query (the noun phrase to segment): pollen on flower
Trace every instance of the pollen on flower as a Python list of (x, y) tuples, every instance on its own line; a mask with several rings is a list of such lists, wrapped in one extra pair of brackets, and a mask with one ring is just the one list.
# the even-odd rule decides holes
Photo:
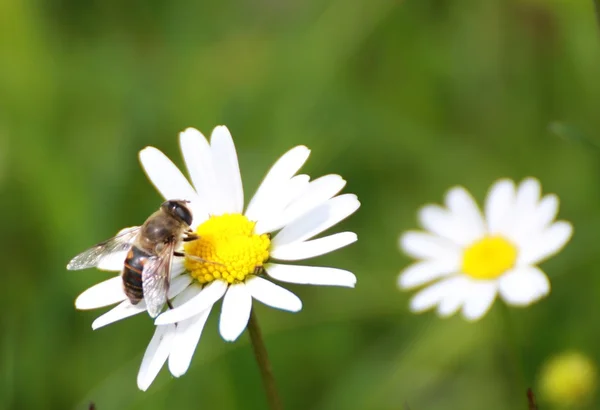
[(185, 258), (185, 267), (195, 279), (201, 283), (207, 283), (217, 279), (223, 279), (230, 283), (243, 281), (247, 275), (254, 273), (256, 269), (262, 267), (269, 257), (270, 239), (267, 234), (258, 235), (254, 233), (255, 222), (251, 222), (244, 216), (240, 214), (225, 214), (218, 216), (212, 216), (197, 228), (196, 232), (199, 236), (198, 240), (186, 243), (184, 247), (186, 254), (201, 258), (207, 262), (202, 262), (189, 258)]
[(462, 271), (466, 274), (477, 279), (493, 279), (498, 277), (513, 267), (516, 261), (517, 255), (517, 249), (512, 243), (500, 236), (488, 236), (474, 243), (463, 252)]

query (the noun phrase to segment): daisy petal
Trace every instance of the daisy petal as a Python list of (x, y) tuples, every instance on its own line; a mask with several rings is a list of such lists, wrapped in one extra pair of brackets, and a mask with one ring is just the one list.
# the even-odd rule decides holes
[(277, 246), (270, 252), (270, 256), (275, 259), (292, 261), (306, 259), (326, 254), (355, 242), (358, 236), (352, 232), (342, 232), (314, 240), (303, 242), (295, 242), (287, 245)]
[(219, 324), (219, 330), (221, 335), (225, 341), (235, 341), (245, 329), (248, 323), (252, 306), (252, 298), (244, 283), (237, 283), (229, 286), (228, 290), (224, 297), (222, 307)]
[(88, 289), (78, 296), (75, 302), (75, 308), (82, 310), (95, 309), (101, 307), (108, 306), (122, 301), (128, 299), (123, 290), (123, 281), (120, 275), (97, 284)]
[(170, 276), (171, 280), (181, 275), (185, 270), (185, 262), (184, 258), (181, 258), (178, 257), (174, 258), (171, 265)]
[(154, 335), (149, 344), (144, 355), (137, 379), (138, 388), (143, 391), (147, 390), (154, 380), (168, 357), (175, 334), (175, 325), (168, 325), (166, 326), (157, 326)]
[(417, 262), (404, 269), (398, 277), (398, 286), (402, 289), (409, 289), (417, 287), (449, 274), (456, 273), (460, 269), (458, 265), (453, 264), (442, 261), (420, 261), (422, 262)]
[(257, 222), (255, 229), (255, 233), (259, 235), (264, 233), (271, 232), (279, 229), (285, 225), (287, 221), (284, 217), (284, 210), (293, 200), (298, 194), (298, 192), (302, 192), (306, 190), (309, 184), (310, 176), (302, 174), (294, 177), (282, 185), (277, 194), (269, 203), (264, 205), (261, 218)]
[(251, 296), (262, 303), (275, 308), (293, 312), (301, 311), (302, 305), (301, 300), (294, 294), (288, 290), (281, 287), (269, 281), (254, 275), (245, 281), (246, 287)]
[(126, 251), (115, 252), (111, 254), (104, 256), (99, 262), (96, 269), (107, 271), (115, 271), (119, 272), (123, 270), (124, 262), (127, 256), (128, 250), (124, 250)]
[(529, 214), (537, 205), (540, 199), (541, 189), (540, 183), (537, 179), (529, 177), (522, 181), (518, 188), (516, 196), (516, 201), (515, 205), (517, 210), (525, 208)]
[(147, 147), (139, 152), (140, 161), (145, 172), (150, 180), (165, 199), (172, 199), (187, 200), (191, 202), (190, 207), (193, 215), (205, 212), (201, 207), (201, 203), (196, 192), (182, 173), (173, 163), (173, 162), (160, 151), (153, 147)]
[[(176, 324), (175, 335), (172, 348), (169, 357), (169, 369), (173, 376), (179, 377), (185, 373), (189, 367), (192, 357), (201, 335), (203, 328), (211, 310), (210, 308), (197, 315)], [(181, 306), (198, 294), (202, 287), (198, 284), (193, 284), (183, 291), (173, 302), (174, 306)]]
[(194, 128), (189, 128), (180, 133), (180, 146), (188, 172), (199, 197), (205, 205), (203, 214), (194, 215), (194, 224), (197, 225), (208, 218), (208, 213), (215, 214), (218, 210), (218, 204), (215, 203), (215, 195), (212, 193), (217, 192), (216, 178), (215, 178), (211, 151), (210, 146), (204, 135)]
[(245, 214), (248, 219), (256, 221), (261, 219), (264, 215), (263, 209), (270, 201), (280, 188), (282, 184), (291, 179), (307, 160), (311, 150), (304, 146), (297, 146), (286, 153), (281, 157), (277, 161), (271, 168), (262, 182), (249, 204)]
[(345, 194), (333, 198), (304, 215), (283, 228), (272, 240), (272, 246), (280, 246), (309, 239), (333, 226), (353, 213), (359, 208), (360, 204), (355, 194)]
[(439, 304), (443, 299), (447, 297), (454, 288), (455, 278), (449, 278), (437, 282), (427, 287), (419, 292), (411, 299), (409, 308), (413, 312), (418, 313), (426, 311)]
[(560, 221), (553, 224), (548, 228), (538, 234), (533, 238), (523, 244), (517, 262), (517, 266), (533, 265), (541, 262), (561, 250), (568, 241), (572, 235), (573, 229), (570, 223), (564, 221)]
[(403, 234), (400, 238), (400, 248), (408, 255), (417, 259), (423, 259), (443, 261), (449, 265), (458, 266), (460, 262), (461, 254), (461, 249), (456, 245), (448, 240), (427, 233), (410, 231)]
[(146, 311), (146, 306), (144, 300), (140, 301), (137, 305), (132, 305), (129, 300), (126, 300), (111, 310), (97, 318), (92, 324), (92, 329), (94, 330), (123, 319)]
[(553, 194), (550, 194), (543, 197), (538, 206), (536, 212), (536, 223), (533, 228), (537, 230), (545, 228), (556, 218), (558, 212), (559, 206), (559, 200), (557, 196)]
[(186, 373), (190, 365), (193, 355), (202, 333), (203, 329), (212, 308), (210, 308), (193, 317), (177, 323), (175, 339), (173, 343), (174, 347), (171, 351), (168, 364), (171, 374), (175, 377), (179, 377)]
[(506, 226), (510, 221), (510, 217), (514, 206), (516, 193), (515, 192), (515, 186), (513, 181), (506, 179), (501, 179), (494, 183), (487, 195), (485, 206), (485, 212), (489, 233), (503, 233), (511, 228)]
[(469, 284), (467, 279), (463, 276), (456, 276), (448, 281), (447, 286), (447, 293), (443, 299), (440, 302), (438, 306), (437, 312), (440, 317), (445, 318), (451, 316), (457, 312), (463, 304), (465, 299), (465, 289), (468, 289)]
[(226, 126), (217, 126), (213, 131), (211, 137), (211, 149), (213, 157), (213, 165), (215, 172), (217, 184), (220, 188), (223, 198), (223, 208), (220, 213), (243, 213), (244, 197), (241, 177), (236, 150), (230, 133)]
[(455, 187), (450, 190), (446, 196), (446, 205), (457, 221), (457, 225), (461, 227), (462, 239), (462, 243), (470, 243), (475, 240), (482, 237), (485, 233), (485, 225), (480, 211), (475, 201), (469, 192), (465, 189), (461, 187)]
[(437, 205), (426, 205), (419, 210), (418, 217), (420, 223), (424, 229), (438, 236), (454, 241), (456, 234), (459, 229), (456, 224), (452, 214), (447, 210)]
[(497, 283), (494, 281), (471, 281), (469, 288), (464, 301), (462, 312), (465, 318), (470, 321), (476, 321), (486, 314), (490, 308), (497, 294)]
[(301, 216), (332, 198), (342, 190), (346, 182), (341, 176), (333, 174), (329, 174), (310, 182), (305, 192), (301, 195), (285, 209), (284, 216), (284, 226)]
[(157, 325), (162, 325), (182, 321), (198, 314), (209, 308), (225, 294), (228, 284), (222, 280), (215, 280), (204, 287), (192, 298), (181, 306), (166, 311), (156, 318), (155, 323)]
[(508, 272), (499, 279), (499, 291), (501, 296), (506, 303), (517, 306), (527, 306), (547, 295), (550, 291), (550, 283), (546, 275), (538, 267), (528, 266), (529, 267), (518, 268)]
[(265, 265), (264, 267), (268, 275), (274, 279), (284, 282), (302, 284), (331, 286), (354, 287), (356, 283), (356, 278), (354, 274), (346, 270), (334, 268), (326, 267), (300, 266), (296, 265), (283, 265), (270, 263)]
[(170, 281), (169, 289), (168, 294), (168, 299), (174, 298), (187, 288), (192, 282), (193, 278), (189, 275), (180, 275)]

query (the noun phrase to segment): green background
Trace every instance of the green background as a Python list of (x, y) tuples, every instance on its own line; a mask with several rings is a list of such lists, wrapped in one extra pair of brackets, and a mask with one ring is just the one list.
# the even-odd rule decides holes
[[(286, 409), (409, 409), (413, 410), (526, 409), (524, 385), (535, 386), (539, 368), (547, 358), (566, 349), (578, 349), (599, 360), (600, 264), (600, 150), (593, 141), (600, 141), (600, 37), (591, 1), (391, 0), (253, 0), (209, 2), (38, 0), (5, 0), (0, 2), (0, 221), (2, 248), (0, 339), (0, 409), (85, 409), (92, 400), (98, 409), (262, 409), (267, 406), (246, 333), (235, 343), (225, 343), (217, 333), (217, 308), (209, 320), (187, 375), (175, 380), (164, 368), (147, 393), (137, 391), (136, 374), (154, 326), (144, 314), (92, 332), (91, 321), (105, 310), (77, 312), (72, 303), (80, 292), (109, 276), (99, 271), (70, 272), (64, 266), (72, 256), (123, 227), (141, 223), (162, 201), (138, 165), (137, 152), (147, 145), (157, 146), (182, 166), (176, 134), (191, 125), (208, 134), (217, 124), (227, 124), (238, 148), (247, 201), (274, 160), (293, 145), (306, 144), (313, 152), (304, 170), (314, 177), (337, 172), (349, 181), (345, 191), (356, 193), (363, 204), (358, 212), (334, 230), (353, 230), (359, 234), (359, 243), (313, 262), (353, 270), (359, 280), (355, 289), (286, 285), (303, 299), (304, 309), (295, 315), (255, 304)], [(524, 384), (513, 364), (501, 302), (479, 322), (471, 325), (458, 316), (443, 321), (433, 313), (414, 315), (407, 310), (410, 293), (396, 289), (397, 273), (411, 262), (396, 248), (399, 233), (417, 227), (416, 211), (423, 203), (440, 202), (449, 186), (464, 184), (480, 202), (494, 179), (502, 177), (520, 178), (538, 176), (545, 192), (556, 192), (561, 198), (560, 217), (575, 224), (575, 236), (562, 253), (541, 265), (553, 282), (551, 296), (526, 309), (508, 308)], [(600, 408), (600, 400), (586, 408)]]

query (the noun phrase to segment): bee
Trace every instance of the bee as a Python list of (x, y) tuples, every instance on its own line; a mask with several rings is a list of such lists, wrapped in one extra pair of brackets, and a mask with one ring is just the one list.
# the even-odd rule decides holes
[[(95, 267), (105, 258), (120, 252), (127, 252), (121, 274), (124, 291), (130, 302), (134, 305), (144, 299), (150, 316), (155, 317), (160, 313), (165, 303), (172, 308), (167, 296), (170, 282), (170, 272), (173, 256), (186, 256), (176, 250), (182, 242), (196, 240), (200, 237), (189, 228), (192, 222), (192, 213), (186, 204), (190, 201), (176, 200), (164, 201), (158, 211), (149, 216), (142, 226), (129, 229), (112, 238), (102, 242), (94, 246), (74, 257), (66, 267), (70, 270), (77, 270)], [(204, 260), (193, 256), (194, 259)]]

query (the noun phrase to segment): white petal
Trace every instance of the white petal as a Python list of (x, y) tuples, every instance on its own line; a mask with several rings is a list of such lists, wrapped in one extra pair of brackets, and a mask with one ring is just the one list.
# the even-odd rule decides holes
[(408, 255), (417, 259), (437, 260), (453, 266), (459, 266), (462, 254), (460, 247), (446, 239), (422, 232), (410, 231), (403, 234), (400, 238), (400, 248)]
[(126, 300), (111, 310), (97, 318), (92, 324), (92, 329), (96, 330), (99, 328), (123, 319), (146, 311), (146, 306), (144, 300), (140, 301), (137, 305), (132, 305), (129, 300)]
[(166, 311), (156, 318), (155, 323), (156, 325), (160, 325), (178, 322), (189, 318), (196, 315), (209, 308), (224, 295), (228, 285), (224, 280), (215, 280), (207, 285), (198, 292), (197, 295), (181, 306)]
[(511, 230), (506, 229), (505, 231), (509, 239), (514, 243), (520, 246), (530, 240), (531, 235), (538, 223), (537, 221), (539, 217), (538, 208), (538, 204), (540, 197), (541, 187), (538, 180), (531, 178), (527, 178), (519, 185), (516, 196), (515, 204), (512, 217), (513, 225)]
[(307, 189), (294, 201), (285, 209), (283, 217), (284, 221), (282, 226), (284, 226), (330, 199), (340, 192), (347, 182), (339, 175), (331, 174), (319, 178), (309, 183)]
[(515, 201), (515, 186), (513, 181), (506, 179), (501, 179), (494, 183), (488, 192), (485, 205), (485, 212), (489, 233), (503, 233), (509, 231), (513, 227), (506, 225), (512, 223), (511, 219)]
[(160, 151), (153, 147), (147, 147), (139, 152), (140, 161), (148, 177), (165, 199), (172, 199), (187, 200), (191, 202), (189, 205), (193, 215), (201, 214), (206, 211), (201, 207), (201, 203), (196, 192), (178, 168)]
[(301, 300), (294, 294), (288, 290), (281, 287), (267, 280), (256, 276), (252, 276), (245, 281), (246, 287), (251, 296), (261, 302), (267, 305), (275, 308), (293, 312), (301, 311), (302, 305)]
[(525, 243), (521, 247), (517, 262), (517, 266), (521, 266), (537, 264), (560, 251), (572, 236), (573, 229), (570, 223), (564, 221), (560, 221), (553, 224), (549, 227), (531, 238)]
[(556, 217), (558, 212), (559, 206), (559, 200), (557, 196), (553, 194), (550, 194), (543, 197), (538, 206), (536, 212), (535, 225), (534, 223), (533, 230), (543, 229), (547, 227)]
[(335, 268), (291, 265), (283, 265), (270, 263), (265, 265), (266, 273), (271, 277), (279, 281), (292, 283), (331, 286), (354, 287), (356, 283), (356, 278), (353, 273), (345, 270)]
[(308, 188), (310, 176), (302, 174), (294, 177), (282, 185), (277, 193), (273, 195), (270, 202), (264, 204), (260, 219), (258, 219), (255, 228), (255, 233), (259, 235), (265, 233), (277, 230), (284, 226), (287, 222), (287, 218), (284, 218), (284, 210), (297, 195), (299, 191), (303, 191)]
[(398, 286), (402, 289), (409, 289), (417, 287), (439, 278), (443, 277), (449, 274), (456, 273), (459, 269), (459, 265), (441, 261), (436, 260), (432, 261), (425, 261), (417, 262), (404, 269), (398, 277)]
[(508, 272), (499, 279), (499, 292), (504, 301), (509, 304), (519, 306), (527, 306), (545, 296), (550, 292), (550, 283), (547, 277), (542, 271), (535, 267), (518, 268)]
[(427, 287), (416, 294), (410, 301), (410, 310), (417, 313), (425, 311), (437, 305), (453, 291), (455, 290), (456, 277), (451, 277), (437, 282)]
[(144, 355), (137, 379), (138, 388), (143, 391), (147, 390), (156, 377), (162, 366), (165, 362), (170, 352), (175, 333), (175, 325), (167, 325), (165, 326), (157, 326), (154, 335), (149, 344)]
[(475, 201), (469, 192), (461, 187), (454, 187), (447, 194), (445, 200), (446, 205), (461, 228), (462, 238), (461, 242), (470, 243), (482, 237), (485, 233), (485, 225), (480, 211)]
[(282, 184), (291, 179), (307, 160), (311, 150), (304, 146), (298, 146), (286, 152), (282, 157), (281, 156), (271, 168), (262, 182), (253, 198), (251, 200), (245, 213), (248, 219), (255, 221), (259, 220), (264, 216), (263, 207), (266, 207), (274, 195), (276, 195)]
[(214, 172), (211, 149), (209, 143), (202, 133), (193, 128), (189, 128), (180, 133), (180, 146), (186, 165), (188, 172), (200, 199), (204, 205), (204, 214), (194, 215), (193, 228), (204, 221), (208, 218), (208, 213), (214, 214), (218, 209), (218, 205), (215, 201), (215, 193), (218, 189)]
[(469, 280), (461, 275), (455, 277), (448, 281), (447, 286), (447, 293), (443, 299), (440, 302), (438, 306), (437, 312), (440, 317), (445, 318), (451, 316), (457, 312), (463, 304), (466, 296), (466, 292), (469, 288)]
[(480, 319), (490, 308), (496, 296), (498, 285), (496, 281), (471, 281), (468, 294), (466, 295), (462, 311), (463, 315), (467, 320), (472, 321)]
[(128, 299), (123, 290), (123, 282), (121, 276), (117, 276), (97, 284), (88, 289), (78, 296), (75, 302), (75, 308), (82, 310), (93, 309), (111, 305), (122, 301)]
[(246, 327), (249, 319), (252, 306), (252, 298), (244, 283), (237, 283), (229, 286), (228, 290), (224, 297), (222, 307), (219, 324), (219, 330), (221, 335), (225, 341), (234, 341), (239, 337)]
[(170, 281), (169, 289), (168, 294), (168, 299), (174, 298), (187, 288), (191, 284), (193, 280), (190, 275), (180, 275)]
[(242, 213), (244, 202), (244, 196), (241, 177), (236, 150), (229, 130), (224, 126), (217, 126), (213, 131), (211, 137), (211, 148), (213, 159), (213, 165), (215, 172), (216, 180), (222, 194), (224, 208), (221, 211), (221, 213)]
[(123, 270), (124, 264), (127, 254), (129, 250), (124, 250), (126, 251), (117, 252), (104, 256), (99, 262), (96, 269), (107, 271), (115, 271), (119, 272)]
[(171, 280), (179, 276), (184, 272), (185, 272), (185, 262), (184, 258), (180, 257), (174, 257), (171, 266), (170, 276)]
[(274, 246), (269, 255), (275, 259), (292, 261), (306, 259), (329, 253), (353, 243), (357, 240), (357, 235), (352, 232), (342, 232), (314, 240), (303, 242), (295, 242), (290, 244), (279, 246)]
[(537, 179), (533, 178), (527, 178), (522, 181), (517, 190), (516, 199), (516, 205), (517, 209), (524, 207), (534, 209), (540, 199), (541, 189), (540, 183)]
[(292, 222), (281, 230), (272, 240), (272, 246), (279, 246), (292, 243), (298, 241), (304, 241), (317, 235), (341, 221), (356, 211), (359, 208), (360, 204), (355, 194), (345, 194), (333, 198)]
[(420, 223), (424, 229), (436, 235), (450, 240), (455, 243), (456, 234), (461, 228), (454, 222), (456, 222), (451, 212), (437, 205), (426, 205), (419, 210), (418, 216)]
[(173, 376), (178, 377), (186, 373), (190, 365), (193, 355), (202, 333), (203, 329), (212, 308), (210, 308), (189, 319), (177, 323), (176, 335), (173, 344), (173, 348), (169, 356), (169, 370)]
[[(176, 324), (175, 337), (169, 357), (169, 368), (174, 377), (179, 377), (185, 373), (189, 367), (196, 347), (199, 341), (203, 328), (210, 313), (211, 307), (197, 315)], [(181, 293), (180, 296), (173, 301), (174, 306), (180, 306), (194, 297), (202, 287), (198, 284), (194, 284)]]

